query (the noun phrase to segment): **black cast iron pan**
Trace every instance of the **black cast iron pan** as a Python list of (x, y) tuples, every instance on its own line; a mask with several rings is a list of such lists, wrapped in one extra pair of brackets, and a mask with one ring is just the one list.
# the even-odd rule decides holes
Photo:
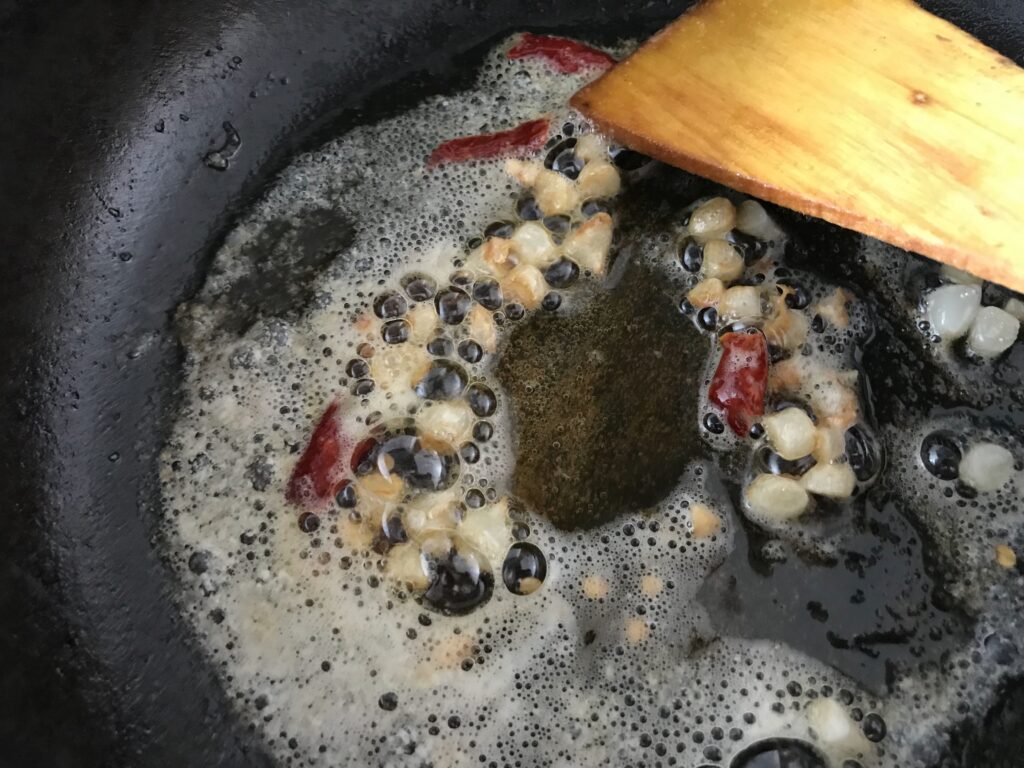
[[(170, 575), (150, 541), (159, 515), (155, 463), (173, 408), (180, 353), (170, 323), (172, 310), (197, 288), (209, 256), (234, 216), (298, 147), (469, 82), (483, 47), (515, 29), (556, 30), (606, 41), (649, 34), (685, 8), (687, 2), (589, 2), (386, 0), (361, 4), (342, 0), (122, 2), (115, 0), (4, 0), (0, 5), (0, 307), (3, 316), (0, 505), (0, 764), (14, 766), (267, 765), (257, 738), (233, 720), (225, 696), (173, 608)], [(956, 735), (948, 766), (1020, 766), (1024, 697), (1011, 688), (980, 730)], [(1018, 0), (936, 0), (925, 4), (1024, 64), (1024, 5)], [(797, 220), (798, 236), (830, 244), (839, 258), (850, 249), (850, 237), (818, 222)], [(242, 144), (225, 172), (210, 170), (202, 157), (226, 142), (225, 121), (238, 131)]]

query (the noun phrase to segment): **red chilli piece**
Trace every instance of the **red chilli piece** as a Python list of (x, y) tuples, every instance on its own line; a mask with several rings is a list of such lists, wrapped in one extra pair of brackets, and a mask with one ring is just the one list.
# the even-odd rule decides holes
[(432, 168), (442, 164), (492, 158), (507, 155), (523, 156), (539, 151), (547, 141), (549, 122), (547, 118), (538, 118), (521, 124), (512, 129), (495, 133), (461, 137), (443, 143), (433, 150), (427, 161), (427, 167)]
[(597, 69), (606, 70), (618, 63), (613, 57), (603, 51), (570, 39), (553, 36), (524, 33), (517, 44), (510, 49), (507, 55), (510, 60), (526, 58), (538, 58), (547, 61), (560, 73), (571, 74), (586, 69)]
[(289, 480), (285, 495), (289, 502), (305, 506), (319, 506), (332, 498), (336, 490), (341, 484), (346, 467), (345, 454), (350, 448), (349, 442), (341, 432), (338, 416), (339, 406), (337, 402), (332, 402), (320, 419), (304, 452), (295, 467)]
[(741, 436), (746, 435), (752, 425), (764, 412), (764, 403), (767, 389), (768, 367), (767, 341), (761, 332), (746, 333), (732, 332), (723, 335), (720, 340), (723, 351), (711, 383), (709, 393), (710, 402), (724, 411), (727, 422), (734, 433)]

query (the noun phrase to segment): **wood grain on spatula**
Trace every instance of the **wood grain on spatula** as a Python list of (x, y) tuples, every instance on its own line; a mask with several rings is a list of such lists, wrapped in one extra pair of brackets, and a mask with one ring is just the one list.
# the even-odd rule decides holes
[(657, 158), (751, 194), (893, 243), (1021, 291), (1024, 285), (1024, 70), (962, 31), (906, 0), (705, 0), (573, 98), (573, 104), (619, 141)]

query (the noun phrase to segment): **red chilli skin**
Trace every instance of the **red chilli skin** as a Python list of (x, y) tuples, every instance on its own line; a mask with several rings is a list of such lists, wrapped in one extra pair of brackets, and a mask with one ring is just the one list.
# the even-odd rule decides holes
[(606, 70), (618, 63), (615, 59), (603, 51), (573, 40), (553, 36), (524, 33), (517, 44), (510, 49), (507, 55), (510, 60), (526, 58), (540, 58), (550, 63), (558, 71), (565, 74), (573, 74), (585, 69), (595, 69)]
[(307, 447), (293, 470), (286, 489), (286, 498), (289, 502), (306, 507), (317, 507), (330, 500), (341, 484), (346, 466), (345, 456), (351, 446), (341, 431), (338, 417), (339, 405), (336, 400), (328, 406), (318, 422)]
[(730, 332), (723, 335), (720, 340), (723, 351), (709, 389), (709, 402), (725, 411), (726, 420), (733, 432), (740, 436), (745, 436), (754, 422), (764, 413), (764, 403), (767, 389), (768, 369), (767, 341), (761, 332), (745, 333)]
[(524, 123), (507, 131), (456, 138), (443, 143), (432, 151), (427, 161), (427, 168), (433, 168), (442, 164), (464, 162), (471, 160), (487, 159), (507, 155), (523, 156), (539, 151), (547, 141), (549, 122), (547, 118), (538, 118)]

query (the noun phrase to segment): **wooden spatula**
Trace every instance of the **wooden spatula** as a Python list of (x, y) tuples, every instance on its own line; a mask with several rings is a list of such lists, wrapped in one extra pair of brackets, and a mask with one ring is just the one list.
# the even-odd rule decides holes
[(659, 159), (748, 193), (890, 242), (1024, 292), (1024, 70), (954, 26), (906, 0), (705, 0), (573, 98), (573, 104), (619, 141)]

